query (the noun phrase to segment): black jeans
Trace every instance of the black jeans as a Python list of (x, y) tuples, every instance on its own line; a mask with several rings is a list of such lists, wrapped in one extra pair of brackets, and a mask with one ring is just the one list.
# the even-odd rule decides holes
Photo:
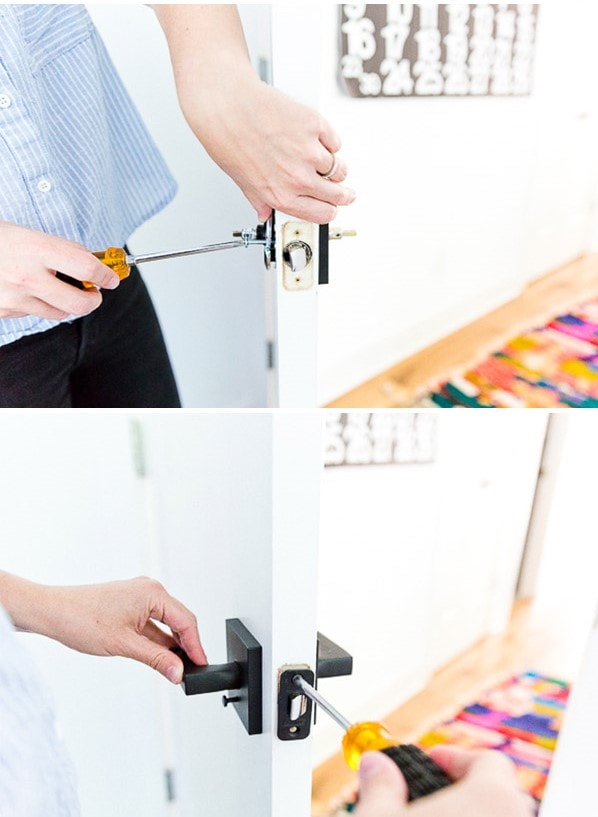
[(179, 408), (181, 403), (159, 323), (147, 289), (137, 269), (133, 268), (129, 277), (115, 290), (103, 290), (103, 304), (92, 313), (69, 324), (62, 324), (47, 331), (28, 336), (0, 348), (0, 408), (80, 407), (91, 408)]

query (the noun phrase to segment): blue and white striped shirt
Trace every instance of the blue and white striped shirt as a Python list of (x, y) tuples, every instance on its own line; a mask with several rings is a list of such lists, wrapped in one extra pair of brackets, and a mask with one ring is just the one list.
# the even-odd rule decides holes
[[(134, 229), (165, 206), (175, 195), (176, 185), (117, 74), (91, 18), (83, 5), (57, 4), (0, 4), (0, 219), (76, 241), (92, 250), (123, 245)], [(0, 346), (55, 326), (58, 322), (32, 316), (0, 319)]]

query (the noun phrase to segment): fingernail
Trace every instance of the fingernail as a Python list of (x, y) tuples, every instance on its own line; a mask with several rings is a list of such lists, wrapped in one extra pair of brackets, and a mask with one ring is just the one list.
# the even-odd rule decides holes
[(175, 666), (171, 666), (166, 670), (166, 675), (169, 681), (174, 684), (180, 684), (182, 680), (182, 669)]
[(115, 277), (110, 278), (109, 283), (105, 287), (112, 290), (115, 289), (119, 286), (120, 282), (120, 280), (117, 276), (113, 276)]
[(368, 752), (363, 755), (360, 761), (359, 770), (359, 775), (361, 779), (366, 779), (374, 776), (380, 773), (383, 768), (383, 764), (377, 754), (373, 752)]

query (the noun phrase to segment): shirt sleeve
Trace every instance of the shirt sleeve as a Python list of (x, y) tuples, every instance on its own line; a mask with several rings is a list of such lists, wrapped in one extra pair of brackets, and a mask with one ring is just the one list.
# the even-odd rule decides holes
[(74, 771), (58, 732), (52, 703), (32, 659), (20, 643), (4, 610), (0, 606), (0, 815), (26, 815), (30, 817), (81, 817), (76, 790)]

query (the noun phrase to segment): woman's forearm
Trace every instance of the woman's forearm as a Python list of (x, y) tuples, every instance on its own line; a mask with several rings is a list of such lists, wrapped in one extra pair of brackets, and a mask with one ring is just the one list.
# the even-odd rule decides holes
[(260, 221), (265, 221), (276, 208), (290, 216), (327, 224), (335, 219), (337, 206), (350, 204), (355, 198), (353, 191), (343, 186), (348, 171), (345, 162), (332, 156), (340, 150), (340, 139), (331, 126), (314, 110), (298, 103), (261, 81), (250, 60), (238, 11), (235, 5), (181, 5), (160, 4), (152, 6), (163, 29), (168, 42), (180, 106), (189, 126), (213, 160), (235, 181), (255, 209)]
[(170, 53), (179, 100), (184, 114), (191, 103), (194, 107), (198, 93), (205, 91), (212, 103), (218, 99), (219, 93), (229, 86), (233, 75), (236, 83), (242, 75), (254, 81), (260, 81), (251, 64), (243, 30), (236, 5), (226, 4), (200, 5), (157, 4), (152, 7), (165, 33)]
[(45, 634), (48, 623), (48, 588), (0, 570), (0, 602), (7, 612), (17, 630)]

